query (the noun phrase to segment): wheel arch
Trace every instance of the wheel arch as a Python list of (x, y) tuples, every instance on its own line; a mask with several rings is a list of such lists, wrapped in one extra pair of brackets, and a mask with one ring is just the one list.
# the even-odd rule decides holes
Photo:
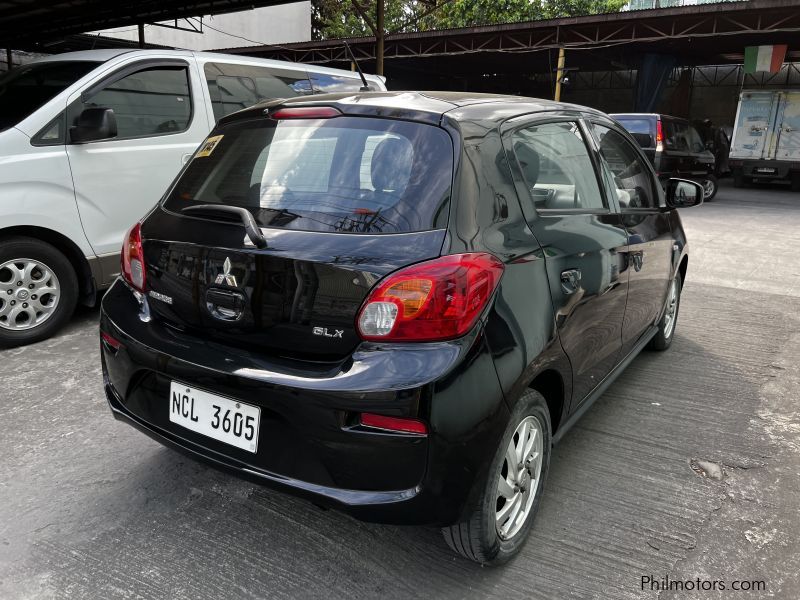
[(680, 273), (681, 277), (681, 288), (685, 283), (686, 279), (686, 275), (688, 267), (688, 255), (684, 255), (682, 258), (678, 268), (678, 272)]
[(12, 226), (0, 230), (0, 241), (13, 237), (26, 237), (40, 240), (53, 246), (65, 256), (73, 267), (79, 282), (79, 302), (89, 305), (94, 305), (96, 288), (95, 280), (89, 263), (78, 246), (66, 236), (51, 229), (35, 226), (26, 226)]
[(537, 374), (529, 384), (528, 388), (536, 391), (543, 396), (547, 404), (550, 414), (552, 433), (554, 436), (561, 423), (565, 405), (567, 404), (565, 396), (566, 388), (562, 374), (557, 369), (546, 369)]

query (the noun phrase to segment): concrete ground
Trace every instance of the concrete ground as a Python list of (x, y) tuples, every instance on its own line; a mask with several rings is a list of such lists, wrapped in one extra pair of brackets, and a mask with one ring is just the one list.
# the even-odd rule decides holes
[[(144, 599), (497, 597), (512, 598), (800, 598), (800, 317), (800, 195), (781, 189), (737, 190), (724, 185), (716, 201), (682, 212), (692, 250), (675, 343), (667, 353), (642, 353), (555, 450), (545, 496), (532, 535), (520, 556), (504, 568), (484, 569), (453, 555), (435, 530), (370, 525), (225, 475), (169, 450), (111, 418), (101, 388), (95, 310), (82, 310), (58, 337), (33, 346), (0, 352), (0, 598), (140, 598)], [(655, 591), (641, 578), (722, 581), (725, 592)], [(731, 591), (734, 581), (765, 581), (763, 591)]]

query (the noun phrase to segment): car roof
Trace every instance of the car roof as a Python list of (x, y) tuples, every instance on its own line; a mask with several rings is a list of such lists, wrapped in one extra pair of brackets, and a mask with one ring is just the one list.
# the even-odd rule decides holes
[(88, 50), (69, 52), (51, 55), (38, 58), (33, 62), (73, 61), (91, 61), (100, 63), (105, 62), (121, 55), (133, 51), (129, 49), (97, 49), (95, 50)]
[(445, 114), (457, 121), (480, 121), (488, 119), (500, 121), (523, 114), (548, 111), (567, 111), (603, 115), (603, 113), (586, 107), (543, 99), (507, 95), (442, 91), (398, 91), (394, 92), (370, 92), (325, 94), (310, 96), (302, 96), (289, 99), (267, 101), (225, 117), (219, 123), (224, 124), (232, 121), (260, 116), (267, 109), (275, 107), (312, 106), (326, 105), (335, 107), (345, 114), (352, 115), (379, 116), (422, 121), (437, 124)]

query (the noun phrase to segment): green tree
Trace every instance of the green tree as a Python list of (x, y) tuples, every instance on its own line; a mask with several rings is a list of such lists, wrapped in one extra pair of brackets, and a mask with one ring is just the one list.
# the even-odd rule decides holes
[[(610, 12), (617, 12), (626, 4), (626, 0), (384, 0), (385, 14), (385, 31), (391, 33), (402, 31), (417, 31), (507, 23)], [(377, 1), (373, 0), (312, 0), (312, 39), (323, 39), (376, 35), (369, 22), (375, 25)]]

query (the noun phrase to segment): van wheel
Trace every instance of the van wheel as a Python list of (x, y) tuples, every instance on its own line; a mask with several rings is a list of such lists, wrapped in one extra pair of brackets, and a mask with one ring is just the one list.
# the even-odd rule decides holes
[(12, 237), (0, 242), (0, 347), (10, 347), (32, 343), (48, 338), (64, 325), (74, 312), (78, 296), (78, 280), (73, 268), (67, 258), (52, 245), (33, 238)]
[(793, 173), (791, 177), (791, 190), (794, 192), (800, 192), (800, 173)]
[(746, 182), (745, 178), (741, 169), (735, 169), (733, 172), (733, 181), (734, 187), (741, 188), (746, 187), (747, 182)]
[(539, 506), (548, 470), (552, 443), (550, 417), (545, 399), (535, 390), (527, 390), (516, 404), (505, 433), (494, 455), (482, 493), (464, 521), (442, 529), (445, 540), (451, 549), (468, 559), (486, 565), (503, 564), (519, 552), (527, 538)]
[(717, 178), (713, 175), (708, 175), (700, 181), (704, 191), (704, 201), (708, 201), (712, 200), (715, 196), (718, 190), (718, 182)]
[(648, 349), (663, 351), (670, 347), (673, 339), (679, 311), (682, 282), (680, 271), (675, 276), (670, 284), (665, 312), (658, 324), (658, 331), (648, 344)]

